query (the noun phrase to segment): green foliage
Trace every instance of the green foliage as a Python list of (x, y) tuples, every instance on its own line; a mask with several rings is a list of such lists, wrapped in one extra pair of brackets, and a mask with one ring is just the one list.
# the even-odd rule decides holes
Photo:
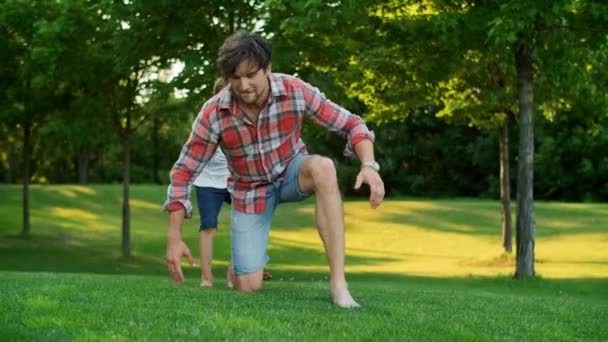
[[(435, 119), (432, 111), (427, 110), (413, 113), (401, 122), (388, 125), (372, 125), (376, 138), (376, 158), (382, 166), (381, 174), (383, 178), (388, 196), (412, 195), (417, 196), (473, 196), (496, 197), (498, 193), (498, 142), (496, 134), (482, 135), (477, 128), (455, 127)], [(341, 188), (344, 193), (350, 196), (369, 196), (366, 192), (357, 193), (352, 189), (360, 166), (358, 161), (345, 161), (338, 153), (342, 145), (338, 145), (334, 150), (329, 153), (337, 164)], [(314, 153), (316, 144), (308, 143)], [(306, 135), (305, 141), (310, 142)]]
[[(22, 163), (22, 130), (25, 117), (33, 119), (33, 181), (57, 183), (78, 181), (79, 157), (88, 160), (89, 182), (121, 182), (122, 148), (119, 141), (131, 123), (132, 179), (136, 183), (164, 182), (201, 104), (210, 96), (210, 87), (217, 75), (215, 60), (221, 41), (236, 28), (257, 28), (273, 42), (275, 71), (295, 74), (321, 89), (327, 97), (365, 118), (377, 131), (377, 151), (390, 194), (494, 196), (497, 192), (498, 158), (495, 127), (508, 115), (517, 116), (517, 96), (513, 52), (517, 39), (528, 39), (535, 44), (535, 109), (545, 115), (537, 135), (536, 194), (543, 198), (605, 200), (605, 174), (601, 157), (605, 132), (608, 99), (606, 67), (608, 63), (607, 5), (601, 1), (409, 1), (388, 1), (294, 2), (278, 0), (193, 3), (189, 2), (33, 1), (4, 0), (0, 4), (0, 86), (0, 172), (5, 180), (20, 181), (19, 168)], [(338, 165), (342, 190), (350, 195), (359, 164), (343, 159), (344, 140), (311, 124), (305, 124), (303, 136), (311, 152), (329, 155)], [(580, 140), (579, 146), (595, 146), (582, 150), (574, 168), (558, 157), (578, 151), (568, 143)], [(179, 75), (170, 79), (168, 69), (179, 60), (185, 66)], [(587, 177), (589, 188), (573, 185), (580, 171)], [(189, 95), (176, 98), (175, 88)]]
[(597, 121), (588, 120), (589, 113), (581, 111), (564, 113), (556, 116), (553, 122), (543, 120), (539, 122), (539, 130), (543, 133), (538, 140), (538, 147), (536, 166), (537, 173), (543, 177), (536, 177), (535, 191), (538, 196), (546, 198), (559, 198), (572, 201), (608, 201), (608, 157), (605, 152), (608, 148), (608, 116), (605, 115)]
[[(537, 109), (550, 119), (576, 111), (573, 104), (589, 98), (595, 111), (584, 111), (591, 121), (599, 123), (598, 113), (607, 112), (605, 72), (608, 36), (605, 30), (608, 7), (600, 1), (496, 1), (376, 1), (327, 3), (307, 1), (306, 5), (274, 0), (270, 9), (272, 19), (267, 27), (277, 38), (281, 48), (298, 73), (310, 77), (316, 73), (332, 74), (333, 82), (344, 89), (344, 94), (335, 91), (337, 103), (352, 103), (353, 99), (362, 105), (366, 120), (381, 124), (402, 125), (406, 118), (426, 108), (453, 125), (473, 126), (493, 133), (506, 117), (518, 115), (518, 99), (514, 52), (522, 41), (530, 42), (535, 48), (534, 83)], [(391, 174), (397, 170), (390, 168), (385, 175), (389, 189), (395, 188), (408, 193), (413, 190), (401, 182), (393, 183)], [(401, 153), (394, 148), (385, 162), (391, 165), (404, 161)], [(438, 183), (439, 178), (428, 173), (423, 176), (411, 175), (422, 183)], [(485, 168), (485, 179), (493, 179), (486, 184), (495, 184), (495, 178), (487, 173), (495, 168)], [(544, 164), (535, 179), (541, 179), (548, 166)], [(457, 177), (464, 184), (470, 182), (464, 172)], [(415, 154), (404, 157), (411, 162), (420, 154), (414, 147)], [(474, 154), (461, 153), (471, 163), (475, 158)], [(485, 193), (494, 193), (495, 188), (485, 186)], [(447, 150), (450, 142), (435, 145)], [(380, 133), (377, 150), (383, 150)], [(410, 146), (422, 146), (423, 142), (413, 142)], [(353, 174), (347, 167), (344, 173)], [(321, 89), (328, 84), (320, 82)], [(585, 136), (586, 141), (595, 139)]]

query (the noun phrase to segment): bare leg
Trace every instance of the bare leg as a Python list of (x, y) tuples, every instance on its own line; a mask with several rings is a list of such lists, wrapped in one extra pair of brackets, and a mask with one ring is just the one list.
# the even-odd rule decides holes
[(235, 277), (233, 270), (233, 265), (231, 260), (228, 267), (226, 278), (227, 280), (227, 286), (232, 289), (234, 286), (235, 281), (236, 281), (234, 277)]
[(201, 281), (200, 285), (203, 287), (213, 287), (213, 275), (211, 269), (213, 250), (213, 239), (216, 232), (216, 228), (209, 228), (200, 231), (200, 254), (201, 276)]
[(331, 159), (319, 156), (313, 156), (302, 163), (298, 179), (301, 190), (306, 193), (314, 192), (316, 201), (315, 216), (318, 232), (323, 243), (328, 260), (330, 271), (330, 288), (333, 302), (337, 305), (344, 308), (353, 308), (361, 306), (352, 298), (349, 291), (344, 272), (345, 256), (344, 217), (342, 201), (338, 186), (335, 167)]

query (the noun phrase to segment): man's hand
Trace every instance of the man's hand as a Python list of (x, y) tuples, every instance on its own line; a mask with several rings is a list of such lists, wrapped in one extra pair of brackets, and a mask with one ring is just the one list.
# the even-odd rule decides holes
[(175, 283), (183, 283), (184, 279), (183, 273), (181, 267), (181, 257), (187, 257), (190, 266), (194, 266), (194, 260), (189, 249), (185, 243), (180, 239), (173, 239), (169, 238), (167, 244), (166, 257), (166, 261), (167, 267), (171, 277)]
[(368, 184), (370, 188), (370, 197), (369, 201), (372, 208), (377, 208), (382, 203), (385, 193), (384, 185), (379, 173), (369, 167), (363, 167), (359, 173), (356, 179), (356, 183), (354, 188), (358, 191), (363, 183)]

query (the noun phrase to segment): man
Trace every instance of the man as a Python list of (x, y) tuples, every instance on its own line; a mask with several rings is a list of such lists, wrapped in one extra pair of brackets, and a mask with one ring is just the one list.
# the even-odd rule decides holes
[(246, 32), (238, 32), (226, 39), (219, 51), (218, 64), (223, 77), (231, 85), (205, 103), (193, 125), (191, 134), (171, 172), (171, 186), (164, 208), (170, 211), (166, 260), (168, 269), (175, 282), (184, 282), (179, 259), (184, 255), (193, 264), (190, 251), (181, 239), (181, 227), (184, 217), (190, 217), (189, 185), (211, 157), (219, 145), (226, 155), (230, 176), (228, 183), (232, 195), (231, 236), (234, 283), (237, 290), (244, 292), (261, 290), (263, 267), (268, 260), (267, 247), (270, 224), (277, 205), (281, 202), (302, 200), (314, 193), (316, 204), (315, 214), (317, 228), (325, 249), (330, 269), (330, 289), (333, 302), (340, 307), (351, 308), (360, 306), (349, 293), (344, 270), (345, 251), (343, 206), (337, 182), (336, 169), (331, 159), (317, 155), (309, 156), (301, 139), (301, 121), (305, 117), (348, 138), (347, 154), (355, 153), (363, 164), (354, 186), (358, 189), (364, 182), (370, 186), (370, 203), (373, 209), (380, 205), (384, 197), (384, 185), (378, 173), (379, 167), (374, 159), (373, 136), (361, 119), (326, 99), (317, 89), (297, 78), (271, 72), (271, 45), (258, 35)]
[[(205, 166), (194, 182), (201, 224), (199, 225), (200, 245), (201, 287), (213, 287), (213, 276), (211, 268), (213, 251), (213, 240), (217, 230), (219, 213), (222, 207), (224, 202), (231, 204), (231, 198), (227, 188), (227, 181), (229, 174), (226, 158), (221, 149), (217, 149), (215, 153)], [(227, 86), (222, 78), (218, 78), (214, 85), (214, 94), (218, 93)], [(231, 281), (230, 270), (232, 267), (231, 262), (227, 274), (227, 283), (228, 287), (234, 287)], [(268, 272), (263, 272), (263, 279), (266, 280), (272, 279), (272, 275)]]

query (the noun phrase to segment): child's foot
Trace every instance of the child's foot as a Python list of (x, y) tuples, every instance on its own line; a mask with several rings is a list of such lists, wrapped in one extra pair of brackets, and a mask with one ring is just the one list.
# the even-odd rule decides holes
[(332, 299), (334, 303), (334, 304), (340, 307), (348, 309), (355, 308), (359, 308), (360, 306), (352, 297), (349, 292), (348, 289), (344, 288), (339, 290), (332, 291)]
[(213, 285), (212, 281), (206, 280), (201, 280), (200, 286), (202, 287), (206, 287), (210, 288), (214, 286)]
[(332, 296), (332, 300), (334, 304), (340, 307), (348, 309), (359, 308), (360, 306), (352, 297), (349, 291), (346, 283), (337, 285), (332, 284), (330, 287)]

